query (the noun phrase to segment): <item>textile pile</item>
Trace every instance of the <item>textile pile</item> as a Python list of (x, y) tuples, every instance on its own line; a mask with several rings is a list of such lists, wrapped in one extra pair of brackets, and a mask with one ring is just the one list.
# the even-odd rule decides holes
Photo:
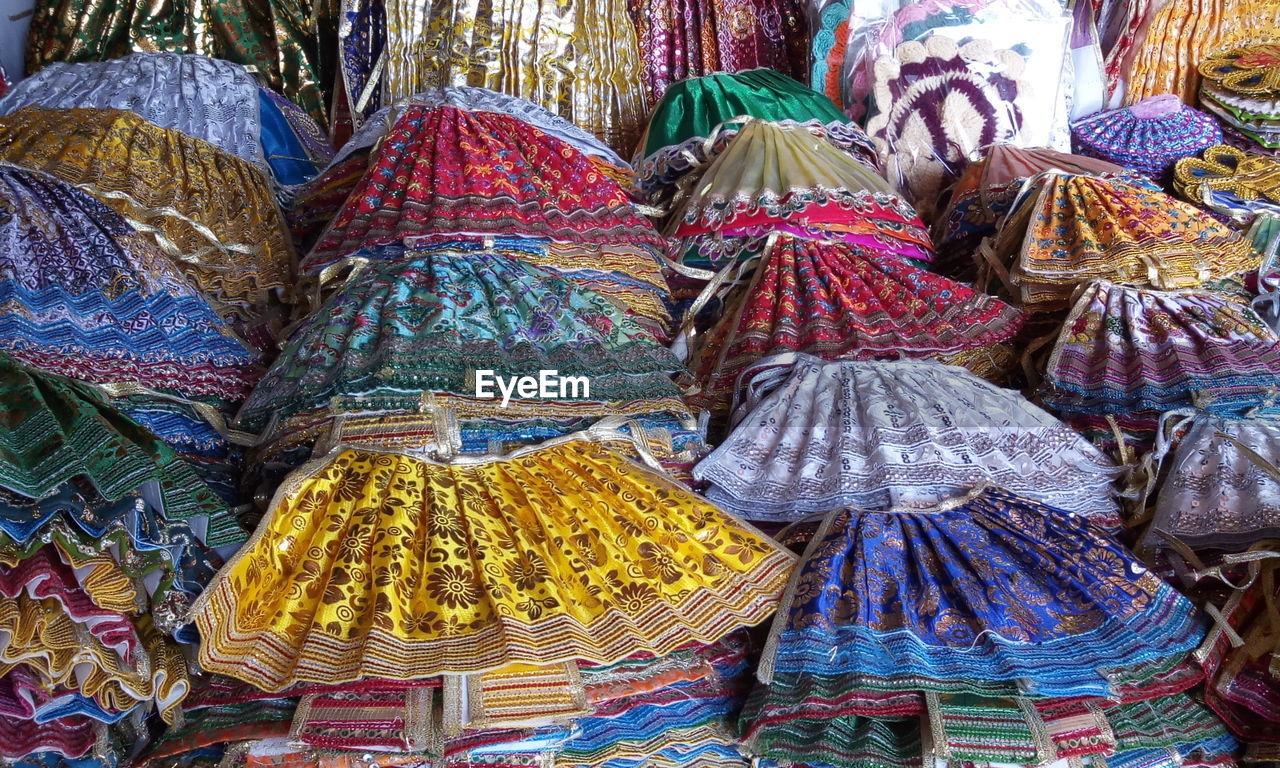
[(37, 0), (22, 77), (0, 78), (0, 762), (22, 768), (1256, 768), (1280, 764), (1280, 116), (1280, 7), (1272, 0), (1053, 3), (1042, 0), (903, 0), (880, 6), (835, 0), (662, 0), (168, 4)]

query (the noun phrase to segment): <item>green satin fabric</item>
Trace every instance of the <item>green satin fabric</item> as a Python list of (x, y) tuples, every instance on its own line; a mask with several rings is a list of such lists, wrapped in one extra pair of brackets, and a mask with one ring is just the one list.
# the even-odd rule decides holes
[(256, 69), (266, 85), (300, 105), (322, 124), (327, 124), (325, 86), (333, 76), (322, 71), (320, 54), (312, 26), (317, 20), (335, 16), (332, 0), (37, 0), (28, 39), (26, 66), (30, 73), (56, 61), (72, 62), (97, 61), (124, 56), (139, 50), (200, 54), (228, 60)]
[(795, 80), (773, 70), (757, 69), (734, 74), (719, 74), (688, 80), (672, 86), (654, 111), (643, 146), (646, 156), (663, 147), (676, 144), (696, 136), (708, 136), (718, 124), (735, 117), (748, 116), (771, 121), (777, 120), (818, 121), (825, 123), (849, 120), (830, 99)]

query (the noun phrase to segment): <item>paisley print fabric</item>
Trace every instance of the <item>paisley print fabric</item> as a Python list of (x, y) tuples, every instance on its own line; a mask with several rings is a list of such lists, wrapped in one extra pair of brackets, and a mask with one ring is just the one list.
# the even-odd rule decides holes
[(829, 515), (807, 551), (790, 586), (758, 675), (767, 682), (774, 673), (863, 673), (885, 676), (908, 674), (947, 679), (1016, 680), (1027, 691), (1043, 696), (1108, 695), (1111, 685), (1099, 669), (1147, 662), (1194, 648), (1205, 633), (1192, 605), (1137, 561), (1132, 554), (1084, 518), (989, 487), (935, 508), (876, 512), (845, 508)]
[(27, 39), (26, 70), (34, 74), (50, 63), (111, 60), (143, 50), (198, 54), (251, 67), (271, 86), (305, 108), (317, 120), (324, 121), (328, 75), (321, 71), (317, 41), (309, 29), (312, 9), (298, 0), (276, 0), (260, 5), (237, 2), (222, 2), (210, 5), (187, 3), (162, 9), (132, 0), (120, 5), (92, 0), (41, 0), (35, 9)]
[(0, 166), (0, 346), (15, 358), (48, 371), (102, 384), (134, 384), (216, 404), (242, 401), (256, 379), (255, 356), (224, 324), (200, 294), (150, 241), (138, 235), (120, 215), (86, 193), (43, 174)]
[(1156, 191), (1119, 181), (1079, 175), (1053, 174), (1041, 180), (1006, 219), (1000, 251), (1014, 253), (1011, 280), (1026, 305), (1045, 310), (1065, 307), (1076, 286), (1094, 279), (1166, 290), (1196, 286), (1206, 281), (1238, 275), (1256, 267), (1259, 261), (1246, 239), (1193, 206)]
[(722, 344), (708, 344), (695, 370), (713, 395), (723, 397), (732, 392), (738, 375), (751, 364), (767, 356), (787, 352), (803, 352), (827, 359), (891, 359), (905, 357), (956, 360), (972, 353), (972, 365), (983, 373), (997, 374), (1001, 366), (995, 347), (1013, 338), (1022, 326), (1021, 314), (1001, 301), (913, 266), (897, 258), (844, 243), (832, 243), (783, 236), (765, 250), (751, 285), (744, 291), (740, 309), (720, 322), (728, 332)]
[[(262, 129), (258, 139), (274, 182), (278, 199), (288, 201), (292, 192), (316, 174), (332, 155), (332, 148), (325, 146), (327, 139), (322, 130), (309, 116), (283, 98), (259, 86), (255, 92)], [(304, 143), (303, 136), (309, 137), (308, 143)]]
[(1280, 338), (1249, 307), (1220, 294), (1198, 291), (1162, 292), (1098, 282), (1084, 288), (1065, 324), (1048, 362), (1042, 393), (1045, 403), (1060, 411), (1084, 413), (1125, 413), (1141, 411), (1167, 411), (1194, 405), (1220, 413), (1241, 412), (1271, 402), (1280, 392)]
[(300, 273), (316, 276), (323, 282), (339, 278), (345, 265), (355, 268), (366, 262), (384, 262), (404, 259), (421, 252), (488, 253), (504, 256), (553, 270), (583, 288), (607, 295), (613, 302), (625, 307), (630, 315), (652, 329), (657, 336), (664, 337), (669, 333), (670, 317), (665, 306), (670, 290), (664, 275), (662, 262), (647, 247), (619, 244), (605, 245), (558, 243), (542, 238), (516, 237), (490, 237), (466, 235), (416, 236), (408, 240), (409, 245), (398, 244), (363, 248), (336, 262), (328, 262), (309, 257), (300, 264)]
[(412, 235), (455, 232), (540, 236), (568, 242), (628, 242), (661, 246), (661, 240), (616, 183), (600, 173), (585, 155), (517, 118), (485, 112), (469, 112), (452, 107), (425, 107), (407, 106), (381, 144), (375, 161), (308, 258), (334, 260), (363, 247), (394, 242)]
[(1013, 391), (997, 387), (958, 367), (915, 361), (827, 362), (805, 355), (763, 361), (763, 372), (754, 376), (734, 432), (693, 471), (696, 478), (710, 483), (708, 499), (747, 519), (793, 519), (846, 506), (874, 509), (932, 506), (987, 481), (1086, 517), (1103, 526), (1120, 527), (1114, 484), (1119, 468), (1075, 432)]
[(657, 103), (672, 84), (715, 72), (732, 73), (759, 68), (774, 70), (790, 76), (804, 78), (808, 62), (806, 39), (807, 28), (805, 11), (801, 3), (790, 0), (778, 4), (749, 0), (635, 0), (628, 4), (628, 11), (635, 26), (644, 67), (644, 84), (650, 103)]
[(288, 287), (294, 259), (267, 177), (260, 168), (179, 132), (155, 127), (129, 111), (85, 109), (53, 110), (29, 106), (0, 119), (0, 159), (46, 173), (88, 192), (124, 216), (140, 232), (152, 238), (201, 289), (219, 301), (243, 311), (265, 306), (268, 291)]
[(399, 679), (491, 669), (513, 662), (545, 664), (574, 659), (610, 664), (640, 650), (662, 655), (689, 641), (710, 642), (739, 626), (755, 624), (771, 612), (792, 558), (686, 491), (588, 441), (570, 440), (503, 458), (441, 465), (401, 455), (345, 448), (311, 465), (287, 482), (252, 542), (210, 588), (193, 611), (202, 636), (201, 666), (275, 691), (295, 681), (340, 681), (370, 675)]
[(337, 405), (340, 400), (362, 400), (366, 410), (415, 409), (427, 390), (475, 396), (475, 370), (488, 369), (502, 376), (532, 375), (541, 370), (555, 370), (564, 376), (590, 376), (587, 390), (567, 393), (571, 399), (603, 401), (680, 395), (670, 377), (681, 369), (677, 359), (603, 297), (581, 289), (550, 271), (494, 254), (427, 251), (363, 271), (300, 327), (243, 409), (238, 421), (245, 430), (261, 431), (271, 418), (284, 419), (310, 408)]

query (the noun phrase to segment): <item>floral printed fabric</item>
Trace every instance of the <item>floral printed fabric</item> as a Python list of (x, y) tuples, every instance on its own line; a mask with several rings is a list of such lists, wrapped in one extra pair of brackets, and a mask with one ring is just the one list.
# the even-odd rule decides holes
[(1011, 208), (1026, 179), (1050, 170), (1104, 177), (1137, 176), (1117, 165), (1100, 160), (1044, 148), (1025, 149), (1009, 144), (998, 144), (987, 149), (982, 159), (969, 164), (950, 189), (949, 201), (936, 226), (940, 231), (938, 242), (939, 262), (955, 270), (958, 275), (940, 268), (936, 270), (953, 277), (968, 276), (973, 267), (973, 254), (982, 239), (996, 234), (999, 221)]
[(1013, 234), (1019, 231), (1011, 222), (1029, 220), (1011, 272), (1013, 284), (1020, 288), (1024, 304), (1047, 310), (1065, 307), (1076, 286), (1094, 279), (1164, 289), (1186, 288), (1214, 279), (1238, 275), (1257, 267), (1259, 261), (1249, 242), (1223, 224), (1198, 209), (1151, 188), (1085, 175), (1052, 174), (1039, 183), (1039, 189), (1025, 197), (1022, 206), (1009, 214), (1006, 227)]
[(665, 304), (670, 292), (661, 262), (648, 247), (619, 244), (601, 245), (552, 242), (544, 238), (479, 236), (475, 235), (425, 235), (411, 238), (408, 245), (396, 244), (360, 249), (339, 262), (329, 263), (308, 258), (299, 265), (300, 273), (318, 277), (321, 281), (336, 280), (346, 266), (369, 262), (383, 262), (408, 258), (425, 251), (447, 251), (460, 254), (479, 253), (495, 254), (551, 269), (585, 289), (601, 293), (627, 309), (627, 314), (649, 329), (656, 337), (665, 339), (670, 332), (671, 319)]
[(644, 82), (650, 104), (656, 104), (672, 84), (715, 72), (734, 73), (761, 67), (803, 79), (807, 67), (806, 20), (802, 4), (793, 0), (766, 2), (759, 0), (632, 0), (627, 6), (639, 38), (639, 48), (644, 66)]
[(238, 419), (243, 428), (259, 432), (271, 418), (286, 419), (303, 410), (334, 404), (336, 398), (378, 400), (381, 410), (414, 409), (428, 390), (475, 395), (474, 372), (479, 369), (495, 370), (500, 375), (536, 375), (539, 370), (557, 370), (561, 375), (590, 376), (590, 391), (577, 394), (574, 399), (601, 401), (680, 395), (670, 376), (681, 369), (675, 357), (612, 303), (549, 270), (486, 252), (427, 251), (372, 266), (332, 297), (302, 325), (248, 401)]
[(577, 440), (546, 446), (504, 459), (442, 465), (400, 455), (345, 448), (294, 476), (280, 491), (270, 517), (193, 610), (202, 638), (200, 665), (274, 691), (298, 681), (340, 682), (370, 675), (400, 679), (492, 669), (514, 662), (546, 664), (575, 659), (608, 664), (642, 650), (663, 655), (691, 641), (711, 642), (738, 627), (755, 624), (773, 611), (792, 558), (693, 494), (593, 443)]
[(909, 674), (942, 679), (1020, 680), (1022, 688), (1044, 696), (1110, 695), (1110, 683), (1100, 669), (1138, 664), (1195, 648), (1205, 632), (1190, 603), (1137, 561), (1128, 550), (1081, 517), (996, 489), (988, 489), (930, 510), (877, 512), (846, 509), (831, 513), (810, 546), (780, 614), (773, 654), (762, 661), (762, 679), (770, 672), (830, 674), (861, 673), (882, 676)]

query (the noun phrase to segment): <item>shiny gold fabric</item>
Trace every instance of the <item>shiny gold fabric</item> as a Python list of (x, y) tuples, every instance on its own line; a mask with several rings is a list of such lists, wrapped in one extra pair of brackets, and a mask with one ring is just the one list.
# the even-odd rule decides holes
[(1217, 50), (1258, 43), (1280, 41), (1280, 0), (1168, 0), (1152, 16), (1144, 38), (1137, 44), (1127, 78), (1124, 103), (1130, 105), (1149, 97), (1167, 93), (1176, 94), (1187, 104), (1196, 105), (1200, 80), (1196, 66), (1209, 55)]
[(689, 642), (712, 642), (736, 628), (757, 624), (774, 611), (793, 559), (767, 539), (685, 489), (584, 438), (552, 442), (502, 459), (472, 459), (444, 465), (405, 455), (344, 448), (299, 470), (285, 482), (257, 533), (200, 598), (191, 612), (201, 634), (200, 663), (204, 669), (238, 678), (271, 692), (300, 681), (339, 683), (365, 677), (404, 679), (481, 672), (515, 663), (550, 664), (578, 659), (607, 665), (638, 652), (665, 654)]
[(1174, 185), (1179, 195), (1194, 202), (1206, 201), (1213, 192), (1227, 193), (1245, 201), (1266, 200), (1280, 205), (1280, 160), (1267, 155), (1248, 153), (1233, 146), (1219, 145), (1205, 150), (1200, 158), (1184, 158), (1178, 161), (1174, 170)]
[(623, 0), (386, 0), (387, 43), (382, 82), (382, 103), (390, 103), (422, 91), (443, 86), (480, 86), (532, 101), (568, 119), (626, 155), (633, 147), (646, 117), (637, 40)]
[(229, 60), (253, 68), (267, 85), (309, 111), (314, 119), (325, 123), (325, 88), (333, 74), (320, 65), (321, 54), (313, 30), (315, 20), (331, 21), (337, 16), (333, 0), (268, 0), (259, 3), (245, 0), (157, 3), (134, 0), (36, 0), (26, 51), (27, 70), (32, 73), (53, 62), (97, 61), (121, 57), (137, 51), (191, 53)]
[(246, 308), (261, 307), (267, 302), (267, 291), (291, 285), (295, 256), (266, 175), (252, 164), (184, 134), (152, 125), (131, 111), (84, 109), (60, 110), (26, 107), (0, 119), (0, 160), (45, 172), (81, 188), (124, 215), (140, 232), (151, 237), (204, 292), (224, 304)]

